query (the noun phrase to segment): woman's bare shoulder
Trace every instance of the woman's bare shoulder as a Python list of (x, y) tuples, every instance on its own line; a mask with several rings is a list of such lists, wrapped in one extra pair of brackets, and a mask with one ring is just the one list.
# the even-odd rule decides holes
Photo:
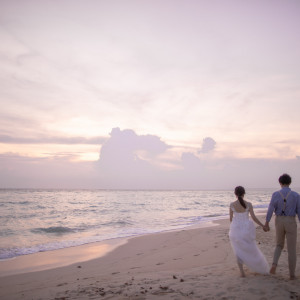
[(230, 207), (238, 208), (239, 202), (237, 201), (232, 202), (230, 203)]
[(247, 206), (247, 207), (252, 208), (253, 208), (252, 203), (248, 201), (246, 201), (244, 200)]

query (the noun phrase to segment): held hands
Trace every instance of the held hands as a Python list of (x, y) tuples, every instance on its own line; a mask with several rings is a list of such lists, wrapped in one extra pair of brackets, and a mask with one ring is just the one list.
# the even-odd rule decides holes
[(268, 232), (270, 229), (268, 227), (264, 226), (263, 227), (264, 232)]
[(263, 227), (264, 232), (266, 232), (270, 231), (270, 229), (269, 224), (265, 224)]

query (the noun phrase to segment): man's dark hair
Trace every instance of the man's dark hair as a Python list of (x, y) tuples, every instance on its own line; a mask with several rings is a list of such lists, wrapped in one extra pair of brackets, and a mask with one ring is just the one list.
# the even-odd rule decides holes
[(279, 177), (279, 183), (283, 185), (290, 185), (292, 181), (291, 177), (287, 174), (286, 173), (282, 175)]

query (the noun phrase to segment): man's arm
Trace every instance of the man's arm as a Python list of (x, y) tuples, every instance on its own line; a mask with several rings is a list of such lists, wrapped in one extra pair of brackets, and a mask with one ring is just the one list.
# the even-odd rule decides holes
[(298, 194), (297, 204), (296, 209), (296, 213), (298, 217), (300, 223), (300, 195)]
[(273, 194), (269, 205), (266, 217), (265, 227), (268, 231), (270, 230), (269, 223), (272, 217), (273, 213), (275, 209), (274, 202), (274, 194)]
[(266, 222), (268, 222), (269, 223), (272, 217), (274, 210), (275, 210), (274, 203), (273, 199), (272, 199), (269, 205), (266, 217)]

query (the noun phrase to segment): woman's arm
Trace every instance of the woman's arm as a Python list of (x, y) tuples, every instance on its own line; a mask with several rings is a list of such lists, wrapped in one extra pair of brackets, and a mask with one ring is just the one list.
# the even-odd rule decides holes
[(252, 204), (248, 202), (250, 214), (254, 222), (261, 226), (261, 227), (265, 227), (264, 226), (259, 220), (256, 216), (254, 212)]
[(232, 222), (233, 216), (233, 212), (231, 208), (231, 207), (230, 205), (229, 210), (230, 222)]

